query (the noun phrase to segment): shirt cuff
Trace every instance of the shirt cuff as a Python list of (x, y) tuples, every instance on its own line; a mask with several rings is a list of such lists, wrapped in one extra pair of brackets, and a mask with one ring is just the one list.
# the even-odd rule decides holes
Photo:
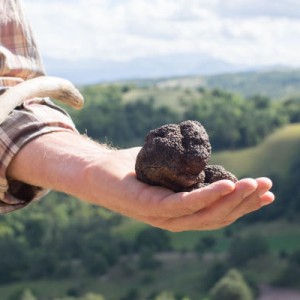
[(7, 168), (14, 157), (22, 147), (32, 140), (44, 134), (55, 132), (66, 131), (78, 133), (73, 122), (67, 113), (48, 99), (35, 98), (31, 100), (25, 101), (20, 107), (16, 108), (0, 126), (0, 213), (7, 213), (24, 207), (33, 201), (39, 199), (50, 191), (41, 187), (34, 186), (8, 178), (6, 174)]

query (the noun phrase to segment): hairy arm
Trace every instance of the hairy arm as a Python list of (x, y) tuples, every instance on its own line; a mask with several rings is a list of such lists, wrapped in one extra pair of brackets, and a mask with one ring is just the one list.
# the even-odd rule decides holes
[(57, 132), (41, 136), (31, 141), (22, 148), (11, 163), (8, 169), (8, 175), (15, 179), (29, 184), (64, 192), (90, 203), (96, 204), (130, 217), (158, 227), (173, 231), (196, 230), (208, 230), (220, 228), (230, 224), (247, 213), (254, 211), (274, 201), (274, 195), (269, 191), (272, 185), (268, 178), (248, 179), (239, 180), (236, 184), (226, 180), (220, 181), (201, 189), (190, 192), (175, 193), (165, 188), (150, 186), (137, 180), (134, 171), (135, 161), (139, 148), (135, 148), (120, 150), (110, 149), (105, 145), (101, 145), (83, 136), (67, 132)]

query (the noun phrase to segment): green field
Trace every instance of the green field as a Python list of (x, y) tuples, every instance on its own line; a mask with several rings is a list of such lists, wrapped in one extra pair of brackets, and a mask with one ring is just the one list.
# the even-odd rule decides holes
[(260, 144), (256, 147), (233, 151), (226, 151), (214, 154), (210, 163), (213, 164), (220, 164), (240, 177), (241, 176), (248, 176), (252, 177), (261, 176), (267, 176), (271, 174), (275, 174), (280, 177), (284, 177), (290, 167), (294, 157), (298, 157), (300, 146), (300, 124), (295, 124), (291, 125), (288, 125), (269, 136)]
[(150, 88), (136, 88), (131, 90), (124, 94), (122, 99), (125, 103), (134, 102), (139, 100), (146, 101), (150, 99), (154, 101), (155, 107), (159, 107), (163, 106), (170, 107), (176, 111), (180, 113), (184, 110), (184, 102), (190, 102), (194, 99), (200, 95), (196, 90), (176, 89), (161, 88), (154, 86)]

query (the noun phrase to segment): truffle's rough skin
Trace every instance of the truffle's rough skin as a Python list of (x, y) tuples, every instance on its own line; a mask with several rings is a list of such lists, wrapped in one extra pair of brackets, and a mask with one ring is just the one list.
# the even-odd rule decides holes
[(221, 180), (226, 179), (230, 180), (234, 182), (237, 182), (238, 180), (235, 175), (228, 171), (226, 171), (224, 167), (219, 165), (207, 165), (204, 170), (205, 174), (205, 183), (212, 183)]
[(137, 156), (136, 165), (136, 174), (138, 179), (146, 183), (153, 185), (158, 185), (166, 187), (176, 192), (184, 191), (195, 188), (200, 183), (204, 183), (205, 175), (203, 171), (209, 160), (211, 153), (211, 147), (208, 135), (204, 127), (198, 121), (185, 121), (178, 125), (174, 124), (165, 125), (149, 132), (145, 139), (145, 144)]
[(198, 121), (185, 121), (178, 125), (174, 124), (165, 125), (149, 132), (145, 139), (145, 143), (137, 157), (135, 166), (137, 178), (143, 182), (153, 185), (163, 186), (177, 192), (187, 192), (204, 187), (216, 181), (226, 179), (236, 182), (237, 178), (223, 167), (218, 165), (207, 165), (211, 154), (211, 147), (208, 135), (204, 127)]

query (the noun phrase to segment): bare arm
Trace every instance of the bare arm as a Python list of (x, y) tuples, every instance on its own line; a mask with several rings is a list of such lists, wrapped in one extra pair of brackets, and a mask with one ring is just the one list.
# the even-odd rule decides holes
[(134, 148), (122, 150), (112, 150), (104, 145), (100, 145), (82, 136), (67, 132), (57, 132), (40, 136), (23, 147), (13, 160), (8, 169), (8, 175), (15, 179), (34, 185), (61, 191), (91, 203), (99, 205), (127, 216), (161, 228), (173, 231), (196, 230), (207, 230), (220, 228), (230, 224), (244, 215), (270, 203), (274, 200), (274, 196), (269, 190), (272, 184), (268, 178), (250, 179), (243, 179), (235, 184), (229, 181), (221, 181), (204, 188), (188, 193), (176, 193), (164, 188), (150, 186), (140, 182), (135, 178), (134, 167), (135, 161), (139, 148)]

